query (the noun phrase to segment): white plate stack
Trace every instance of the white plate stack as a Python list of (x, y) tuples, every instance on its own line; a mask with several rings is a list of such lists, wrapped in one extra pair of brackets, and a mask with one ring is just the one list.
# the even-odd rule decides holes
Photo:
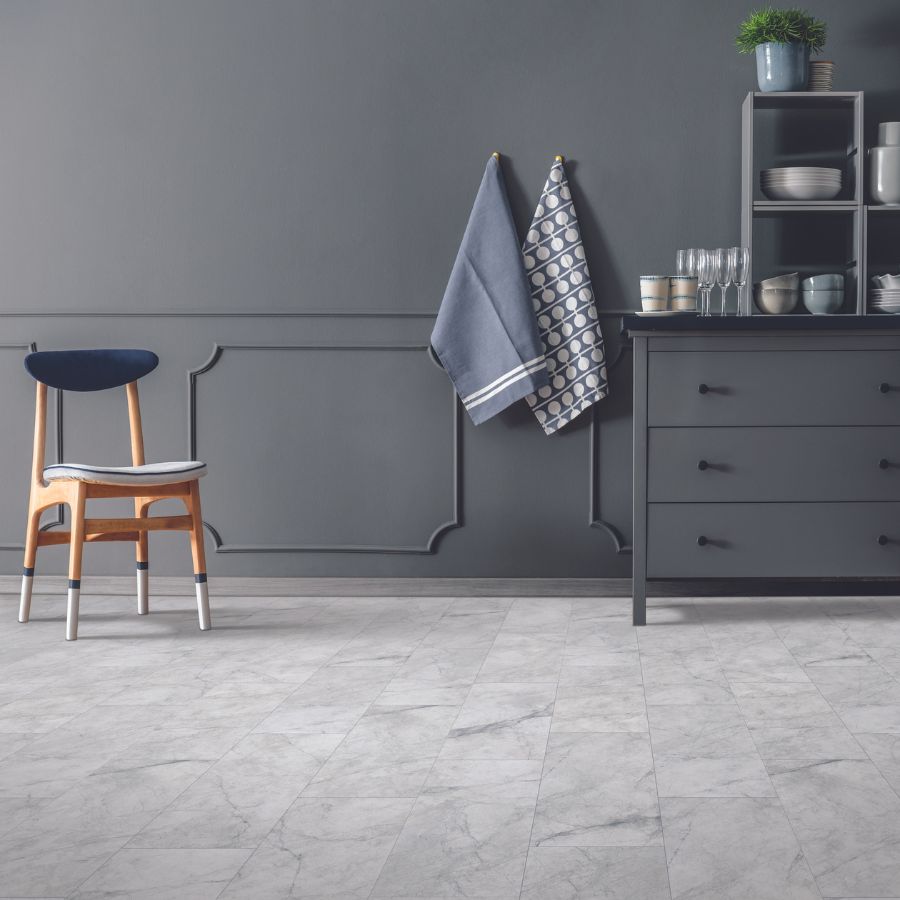
[(874, 288), (870, 291), (871, 307), (874, 311), (896, 314), (900, 312), (900, 289)]
[(834, 65), (833, 61), (818, 60), (809, 62), (808, 79), (808, 90), (815, 92), (827, 92), (832, 90), (833, 78), (833, 69)]
[(832, 200), (840, 194), (842, 186), (842, 173), (840, 169), (823, 167), (798, 166), (766, 169), (761, 172), (760, 181), (762, 193), (771, 200), (793, 200), (797, 201)]

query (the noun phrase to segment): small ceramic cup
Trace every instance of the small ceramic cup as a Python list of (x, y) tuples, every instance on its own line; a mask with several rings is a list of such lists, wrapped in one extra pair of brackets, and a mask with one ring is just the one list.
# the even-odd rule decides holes
[(696, 311), (696, 294), (683, 296), (675, 296), (671, 298), (671, 308), (674, 310), (689, 311)]
[(655, 298), (650, 298), (644, 297), (641, 301), (644, 312), (665, 311), (668, 303), (667, 299)]
[(670, 285), (670, 276), (640, 275), (641, 299), (651, 299), (667, 301), (669, 297)]
[(670, 279), (670, 294), (673, 299), (680, 299), (689, 298), (695, 301), (697, 291), (698, 281), (697, 276), (672, 276)]

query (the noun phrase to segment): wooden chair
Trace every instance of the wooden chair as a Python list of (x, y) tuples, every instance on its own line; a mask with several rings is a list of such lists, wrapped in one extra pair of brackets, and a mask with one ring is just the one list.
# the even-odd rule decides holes
[[(138, 612), (142, 616), (149, 613), (148, 580), (148, 532), (163, 530), (188, 531), (193, 559), (200, 630), (211, 628), (198, 479), (207, 473), (205, 463), (194, 461), (145, 464), (137, 380), (157, 368), (159, 358), (151, 351), (101, 349), (33, 352), (25, 358), (25, 367), (37, 384), (33, 461), (19, 618), (23, 624), (29, 620), (35, 563), (38, 546), (70, 544), (66, 640), (77, 640), (83, 542), (100, 541), (131, 541), (136, 543)], [(44, 466), (48, 385), (59, 390), (96, 391), (125, 386), (130, 420), (132, 467), (93, 466), (73, 463)], [(85, 502), (92, 498), (134, 498), (135, 518), (85, 518)], [(57, 504), (68, 504), (71, 515), (71, 531), (40, 531), (40, 512)], [(184, 502), (188, 515), (150, 517), (148, 511), (153, 502), (175, 496)]]

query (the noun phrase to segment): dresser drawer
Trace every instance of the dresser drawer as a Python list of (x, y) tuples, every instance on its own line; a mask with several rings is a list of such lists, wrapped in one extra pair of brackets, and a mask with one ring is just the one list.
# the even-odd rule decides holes
[[(850, 577), (900, 577), (900, 503), (748, 503), (744, 504), (700, 503), (696, 504), (650, 504), (648, 508), (647, 540), (648, 544), (647, 576), (659, 578), (728, 578), (751, 577), (785, 578)], [(887, 538), (887, 543), (879, 544), (879, 537)]]
[(648, 498), (650, 502), (876, 501), (900, 501), (900, 427), (800, 427), (650, 428), (648, 443)]
[(648, 356), (648, 422), (649, 426), (794, 425), (900, 425), (900, 351), (818, 350), (814, 351), (756, 351), (734, 352), (710, 351), (653, 351)]

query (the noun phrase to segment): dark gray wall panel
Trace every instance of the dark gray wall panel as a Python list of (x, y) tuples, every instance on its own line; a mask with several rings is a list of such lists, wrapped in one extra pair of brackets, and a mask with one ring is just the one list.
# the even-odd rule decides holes
[[(611, 359), (618, 355), (616, 310), (634, 306), (638, 274), (669, 270), (676, 246), (727, 246), (738, 239), (740, 101), (754, 80), (753, 62), (734, 53), (732, 36), (748, 5), (742, 0), (686, 0), (682, 3), (498, 0), (6, 0), (0, 7), (0, 103), (4, 125), (0, 171), (0, 308), (7, 341), (53, 346), (143, 345), (159, 351), (164, 363), (143, 384), (148, 458), (183, 458), (189, 446), (187, 372), (203, 364), (215, 344), (426, 343), (487, 155), (500, 149), (517, 226), (524, 233), (554, 154), (565, 153)], [(630, 512), (630, 356), (611, 375), (612, 393), (594, 415), (547, 439), (522, 405), (477, 429), (462, 419), (460, 470), (463, 527), (445, 533), (431, 555), (380, 553), (215, 554), (209, 571), (225, 574), (472, 576), (625, 576), (629, 572)], [(298, 422), (296, 431), (275, 434), (281, 454), (308, 454), (333, 500), (334, 518), (292, 502), (293, 514), (242, 522), (244, 498), (215, 473), (265, 463), (268, 449), (252, 429), (225, 433), (205, 489), (210, 518), (229, 542), (269, 541), (269, 525), (283, 524), (288, 543), (419, 542), (448, 509), (445, 435), (450, 420), (443, 376), (424, 361), (410, 395), (397, 459), (371, 470), (379, 508), (390, 483), (404, 506), (381, 529), (371, 508), (350, 517), (366, 474), (337, 487), (328, 454), (349, 462), (354, 445), (387, 446), (384, 432), (374, 434), (365, 392), (330, 422)], [(870, 132), (880, 118), (900, 118), (900, 10), (894, 0), (821, 0), (814, 11), (829, 21), (837, 87), (865, 89)], [(65, 407), (66, 457), (118, 461), (128, 450), (123, 398), (74, 398)], [(12, 479), (0, 500), (0, 544), (19, 540), (30, 436), (10, 433), (0, 441), (0, 463), (23, 474), (21, 488)], [(14, 363), (3, 383), (3, 414), (17, 425), (30, 407), (31, 385)], [(85, 572), (131, 571), (126, 547), (89, 547)], [(187, 554), (176, 536), (153, 538), (153, 558), (163, 570), (188, 571)], [(296, 410), (312, 414), (327, 390), (346, 397), (355, 375), (296, 394)], [(199, 386), (224, 405), (225, 368), (200, 376)], [(273, 318), (269, 312), (360, 312), (363, 317)], [(305, 375), (310, 354), (297, 352), (277, 374)], [(405, 495), (411, 476), (430, 479), (421, 504)], [(18, 552), (3, 551), (1, 571), (18, 571)], [(45, 565), (60, 571), (63, 551), (51, 550)], [(269, 390), (263, 365), (253, 374), (260, 391)], [(214, 440), (200, 418), (200, 442)], [(384, 312), (415, 313), (419, 318), (371, 315)]]

